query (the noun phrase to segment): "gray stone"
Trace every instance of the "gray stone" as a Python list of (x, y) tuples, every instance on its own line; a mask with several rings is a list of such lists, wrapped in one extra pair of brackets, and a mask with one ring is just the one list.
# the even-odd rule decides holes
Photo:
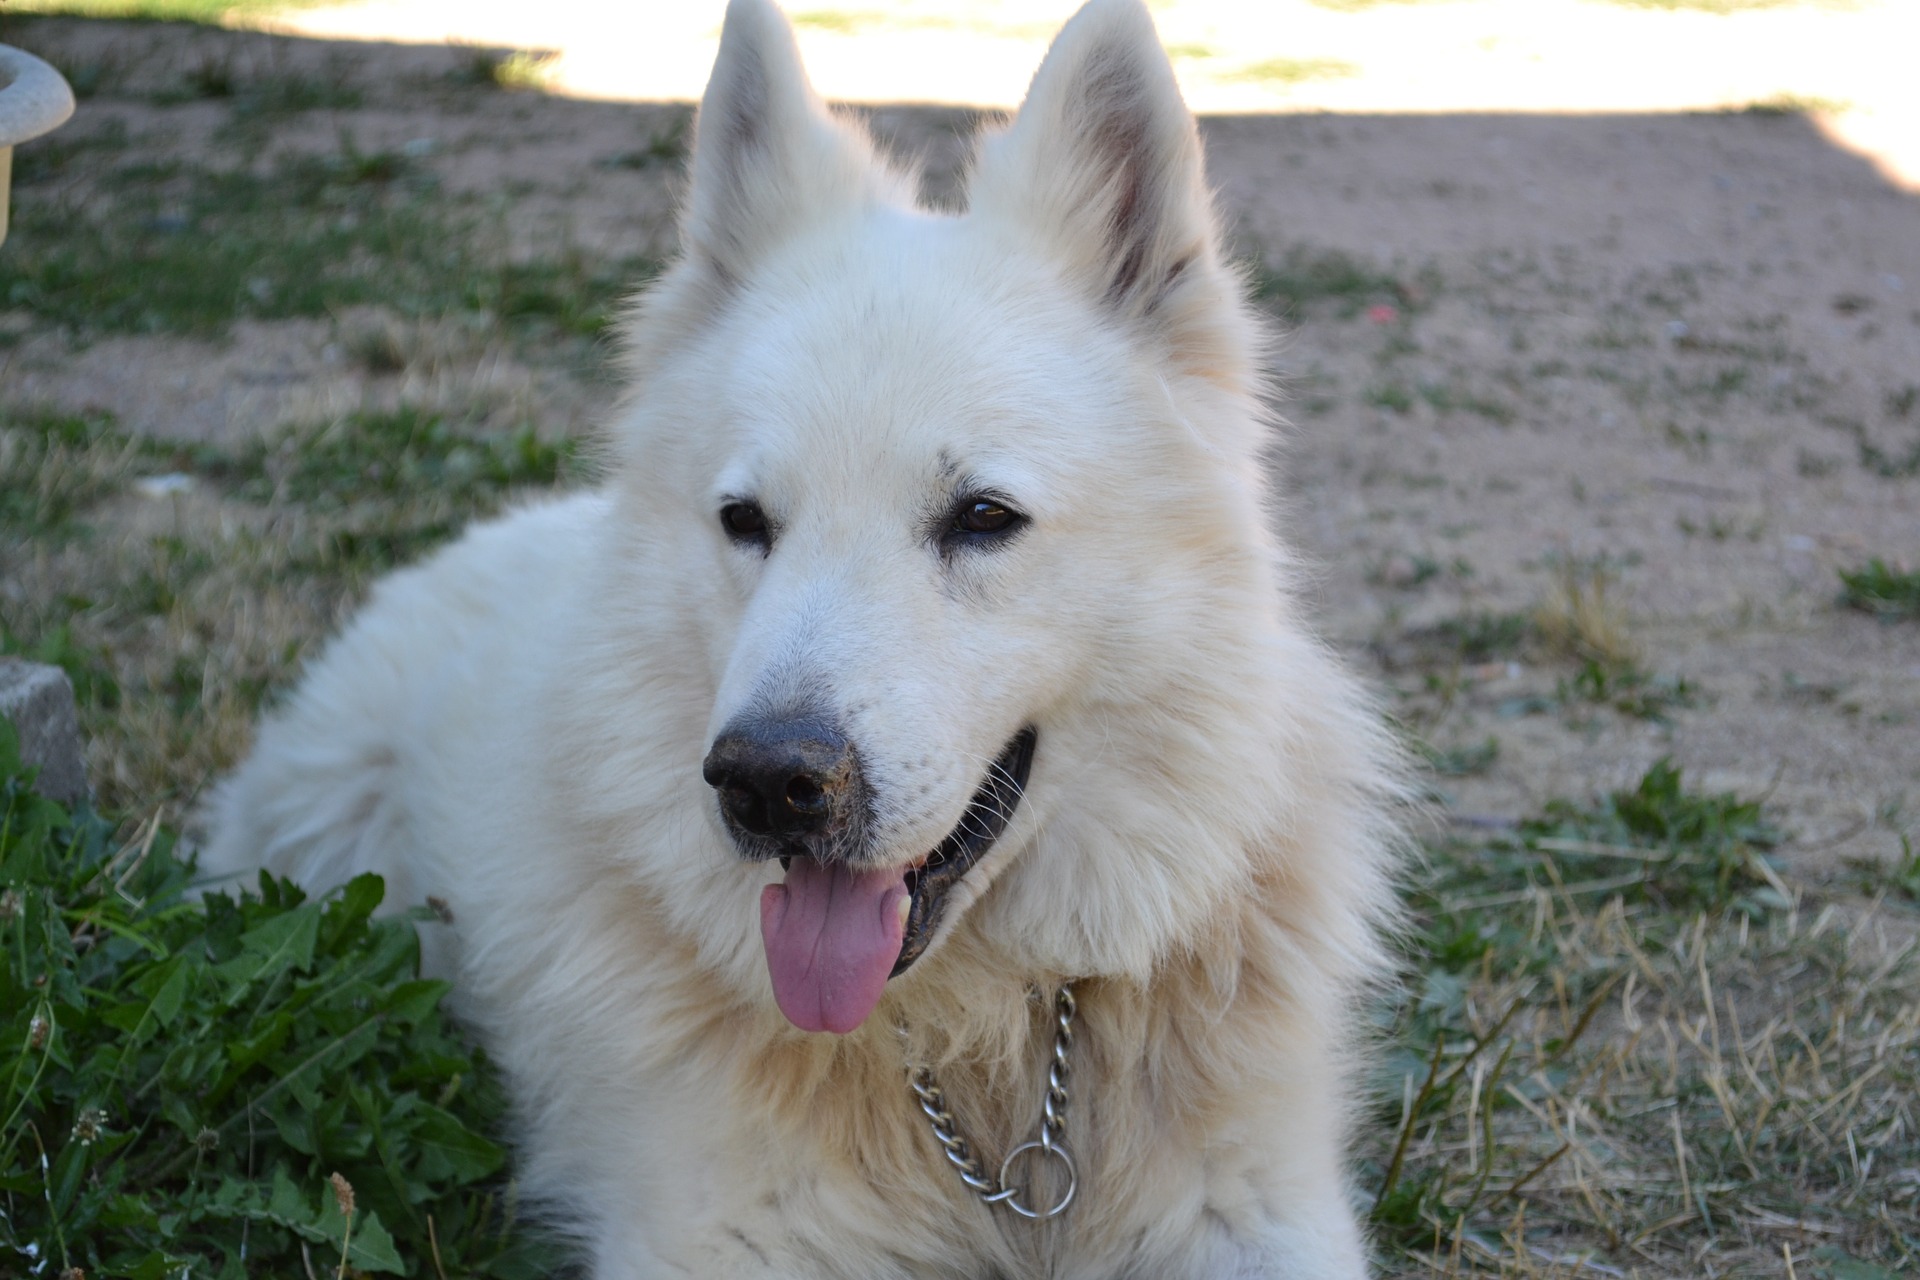
[(0, 717), (10, 722), (17, 732), (23, 762), (39, 768), (35, 789), (42, 795), (65, 804), (75, 803), (88, 795), (83, 746), (79, 730), (73, 688), (65, 672), (58, 667), (9, 658), (0, 658)]

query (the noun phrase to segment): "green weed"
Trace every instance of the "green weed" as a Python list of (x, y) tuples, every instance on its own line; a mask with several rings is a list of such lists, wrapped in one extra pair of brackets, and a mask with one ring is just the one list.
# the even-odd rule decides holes
[(1343, 316), (1353, 316), (1369, 304), (1389, 304), (1401, 309), (1414, 309), (1431, 289), (1431, 280), (1422, 289), (1394, 274), (1377, 270), (1342, 252), (1295, 248), (1275, 262), (1256, 257), (1246, 264), (1255, 298), (1284, 314), (1304, 311), (1318, 304), (1331, 304)]
[(1500, 743), (1497, 737), (1489, 735), (1479, 742), (1459, 744), (1444, 748), (1422, 741), (1416, 743), (1416, 749), (1431, 771), (1441, 777), (1463, 777), (1486, 773), (1500, 757)]
[(1363, 393), (1363, 400), (1368, 404), (1402, 414), (1411, 412), (1415, 402), (1413, 394), (1405, 385), (1395, 382), (1391, 382), (1370, 387)]
[(1630, 899), (1644, 895), (1670, 910), (1733, 908), (1754, 916), (1789, 905), (1764, 854), (1781, 840), (1781, 833), (1764, 817), (1759, 804), (1728, 793), (1697, 794), (1684, 789), (1681, 771), (1665, 758), (1654, 765), (1633, 789), (1612, 793), (1595, 806), (1583, 807), (1559, 800), (1548, 805), (1541, 817), (1520, 827), (1527, 847), (1549, 853), (1570, 866), (1620, 874), (1627, 882), (1620, 891)]
[(59, 667), (64, 671), (73, 687), (77, 704), (84, 709), (111, 712), (120, 705), (121, 691), (105, 655), (75, 639), (70, 623), (50, 628), (34, 641), (0, 628), (0, 653)]
[(559, 55), (551, 51), (527, 50), (503, 50), (469, 45), (464, 59), (457, 65), (452, 77), (459, 84), (485, 86), (514, 91), (540, 91), (546, 89), (552, 79)]
[(193, 875), (156, 815), (120, 843), (111, 823), (89, 811), (70, 812), (29, 792), (12, 730), (0, 722), (0, 948), (9, 958), (0, 975), (0, 1260), (0, 1267), (158, 1279), (190, 1272), (219, 1277), (305, 1274), (309, 1249), (357, 1274), (459, 1273), (513, 1280), (543, 1274), (535, 1241), (514, 1221), (512, 1188), (498, 1179), (506, 1154), (493, 1140), (505, 1101), (486, 1062), (454, 1034), (439, 1006), (447, 984), (419, 979), (416, 928), (429, 914), (374, 920), (384, 892), (378, 876), (362, 876), (327, 898), (307, 902), (293, 885), (263, 877), (257, 894), (184, 896)]
[(1575, 674), (1558, 682), (1557, 697), (1562, 704), (1577, 702), (1610, 706), (1619, 712), (1649, 721), (1665, 722), (1671, 710), (1695, 706), (1701, 696), (1698, 688), (1684, 677), (1664, 677), (1652, 675), (1633, 663), (1609, 664), (1590, 658), (1582, 661)]
[(646, 145), (638, 150), (621, 153), (597, 162), (601, 167), (608, 168), (643, 170), (659, 167), (670, 168), (684, 163), (689, 151), (692, 113), (684, 112), (675, 115), (666, 125), (652, 133)]
[(1500, 402), (1445, 384), (1422, 384), (1412, 389), (1397, 380), (1369, 388), (1364, 395), (1365, 402), (1403, 414), (1411, 412), (1417, 400), (1423, 401), (1440, 414), (1469, 413), (1501, 425), (1510, 424), (1517, 416), (1512, 408)]
[(1867, 437), (1863, 429), (1858, 435), (1858, 453), (1860, 466), (1881, 477), (1891, 479), (1907, 479), (1920, 475), (1920, 439), (1903, 451), (1885, 449)]
[(1842, 602), (1850, 607), (1872, 613), (1884, 620), (1890, 621), (1920, 617), (1920, 571), (1906, 571), (1877, 558), (1855, 571), (1840, 571), (1839, 575), (1843, 585)]
[(1523, 613), (1468, 612), (1439, 622), (1423, 630), (1417, 638), (1434, 648), (1444, 650), (1462, 663), (1474, 665), (1521, 656), (1538, 638), (1533, 620)]

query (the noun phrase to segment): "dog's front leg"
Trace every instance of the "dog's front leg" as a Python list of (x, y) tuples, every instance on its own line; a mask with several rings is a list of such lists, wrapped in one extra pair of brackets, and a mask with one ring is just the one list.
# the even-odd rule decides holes
[(1367, 1280), (1366, 1247), (1354, 1213), (1338, 1187), (1329, 1194), (1308, 1194), (1277, 1204), (1271, 1202), (1249, 1214), (1247, 1204), (1206, 1204), (1174, 1253), (1137, 1258), (1123, 1272), (1127, 1280)]
[(1273, 1227), (1256, 1238), (1216, 1238), (1183, 1269), (1156, 1270), (1155, 1280), (1177, 1275), (1198, 1280), (1366, 1280), (1365, 1251), (1357, 1230), (1351, 1228), (1351, 1215), (1341, 1205), (1335, 1223), (1309, 1225), (1305, 1223)]

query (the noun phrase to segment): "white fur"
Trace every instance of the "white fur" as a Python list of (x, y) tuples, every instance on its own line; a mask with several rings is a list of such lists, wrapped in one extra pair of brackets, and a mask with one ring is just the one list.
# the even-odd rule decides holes
[[(639, 302), (628, 333), (632, 392), (613, 429), (614, 470), (606, 489), (510, 514), (385, 584), (261, 731), (254, 754), (217, 794), (203, 867), (224, 874), (263, 864), (319, 887), (377, 869), (396, 903), (444, 899), (453, 923), (426, 927), (434, 963), (456, 975), (458, 1006), (508, 1074), (516, 1101), (522, 1187), (583, 1242), (598, 1277), (1343, 1278), (1363, 1275), (1363, 1250), (1342, 1168), (1359, 998), (1381, 969), (1395, 772), (1368, 704), (1297, 617), (1286, 558), (1268, 532), (1259, 328), (1221, 258), (1195, 132), (1140, 0), (1093, 0), (1061, 33), (1011, 130), (984, 143), (966, 216), (931, 215), (809, 88), (784, 21), (767, 0), (733, 0), (700, 123), (680, 263)], [(883, 855), (912, 863), (956, 825), (987, 764), (1022, 724), (1040, 732), (1029, 788), (1006, 835), (958, 887), (936, 943), (848, 1037), (798, 1033), (774, 1008), (758, 928), (758, 892), (780, 872), (736, 854), (699, 767), (718, 727), (770, 688), (824, 696), (862, 755)], [(952, 1175), (905, 1087), (897, 1023), (938, 1074), (977, 1149), (993, 1157), (1032, 1132), (1042, 1091), (1048, 991), (1070, 977), (1081, 995), (1069, 1128), (1082, 1186), (1066, 1217), (1040, 1226), (980, 1204)], [(970, 484), (1005, 494), (1032, 522), (1008, 547), (942, 557), (926, 525)], [(728, 543), (716, 514), (725, 498), (762, 502), (778, 533), (766, 558)]]

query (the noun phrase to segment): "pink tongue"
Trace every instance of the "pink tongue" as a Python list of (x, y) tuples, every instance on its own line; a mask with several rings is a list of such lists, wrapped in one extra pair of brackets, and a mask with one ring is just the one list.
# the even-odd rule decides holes
[(796, 1027), (811, 1032), (849, 1033), (864, 1021), (876, 1005), (901, 948), (904, 925), (900, 904), (908, 896), (904, 871), (853, 871), (840, 864), (825, 867), (809, 859), (795, 858), (783, 884), (765, 886), (761, 899), (762, 932), (774, 993), (780, 1009)]

